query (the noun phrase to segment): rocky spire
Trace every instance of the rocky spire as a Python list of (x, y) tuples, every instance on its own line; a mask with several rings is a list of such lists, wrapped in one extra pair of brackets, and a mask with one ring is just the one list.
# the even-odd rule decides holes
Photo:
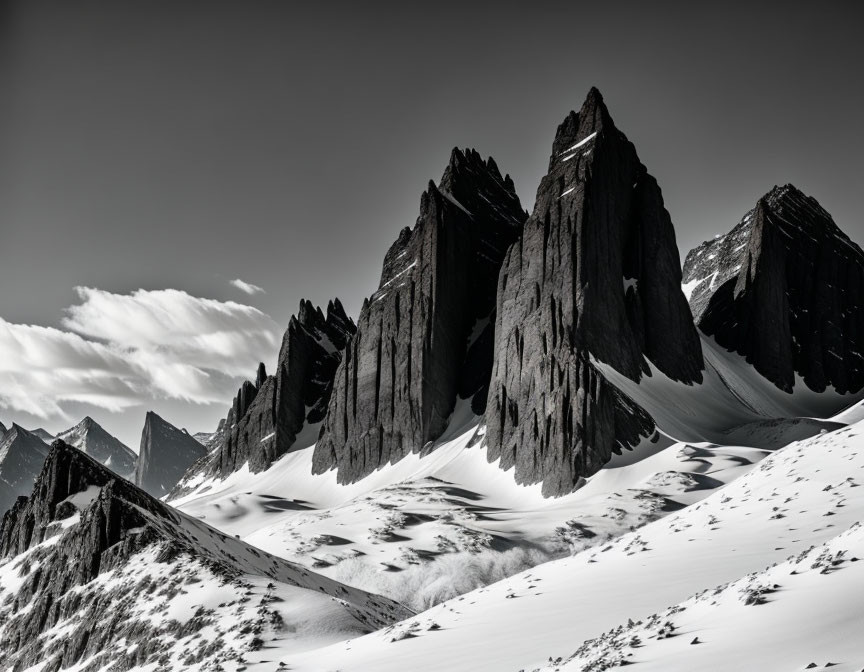
[(79, 424), (57, 434), (57, 438), (89, 455), (118, 474), (130, 480), (134, 480), (137, 460), (137, 456), (124, 444), (108, 432), (88, 415)]
[(568, 493), (582, 476), (591, 475), (615, 453), (653, 432), (653, 422), (647, 414), (611, 385), (594, 365), (598, 360), (637, 382), (648, 370), (648, 361), (668, 377), (685, 382), (700, 382), (703, 363), (700, 345), (680, 284), (681, 276), (673, 227), (657, 184), (639, 160), (634, 147), (615, 126), (599, 91), (592, 88), (579, 112), (571, 112), (557, 129), (548, 174), (541, 180), (533, 213), (525, 225), (523, 235), (508, 251), (498, 280), (495, 358), (487, 410), (489, 460), (500, 458), (502, 469), (515, 465), (516, 480), (526, 483), (542, 481), (545, 494)]
[(430, 182), (421, 198), (420, 213), (413, 229), (403, 228), (385, 256), (378, 290), (363, 304), (356, 333), (338, 370), (323, 430), (315, 449), (313, 469), (318, 473), (337, 467), (340, 482), (353, 482), (389, 462), (397, 461), (441, 435), (459, 397), (470, 399), (476, 413), (484, 410), (493, 342), (494, 296), (499, 268), (507, 247), (518, 235), (525, 216), (510, 179), (502, 177), (494, 160), (483, 160), (475, 150), (454, 149), (439, 185)]
[(191, 465), (206, 454), (206, 449), (190, 435), (174, 426), (152, 411), (148, 411), (145, 419), (135, 476), (135, 484), (157, 498), (164, 496), (174, 487)]
[(342, 357), (342, 351), (356, 328), (338, 299), (329, 301), (326, 314), (305, 298), (300, 303), (297, 314), (291, 318), (283, 337), (275, 374), (268, 377), (263, 363), (259, 365), (255, 384), (245, 381), (240, 389), (216, 439), (213, 452), (204, 460), (194, 466), (172, 497), (186, 491), (185, 482), (199, 473), (224, 477), (248, 463), (250, 470), (254, 472), (265, 470), (277, 459), (294, 448), (298, 435), (305, 426), (312, 427), (322, 421), (330, 397), (335, 371)]
[(789, 184), (769, 190), (729, 233), (699, 246), (688, 254), (684, 267), (685, 287), (691, 292), (690, 303), (699, 328), (723, 347), (740, 353), (765, 377), (787, 392), (792, 392), (798, 374), (810, 389), (821, 392), (829, 386), (842, 393), (860, 391), (864, 385), (864, 315), (859, 298), (864, 288), (864, 252), (842, 232), (816, 200)]

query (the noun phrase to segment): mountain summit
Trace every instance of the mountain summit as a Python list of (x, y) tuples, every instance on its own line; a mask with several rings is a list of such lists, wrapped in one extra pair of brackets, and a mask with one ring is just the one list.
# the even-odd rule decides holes
[(421, 198), (420, 213), (413, 229), (404, 228), (386, 254), (378, 290), (363, 303), (356, 334), (352, 337), (335, 377), (334, 389), (320, 438), (315, 448), (313, 467), (317, 474), (336, 467), (340, 482), (352, 482), (387, 464), (419, 450), (442, 434), (458, 398), (469, 399), (476, 413), (484, 411), (494, 339), (495, 284), (506, 249), (518, 236), (525, 216), (511, 179), (502, 175), (492, 158), (485, 160), (475, 151), (454, 149), (439, 185), (430, 182)]
[(830, 386), (840, 393), (856, 392), (864, 388), (864, 314), (859, 296), (864, 292), (864, 252), (842, 232), (816, 200), (789, 184), (772, 188), (728, 234), (704, 243), (688, 253), (684, 266), (684, 286), (691, 292), (690, 303), (699, 328), (723, 347), (743, 355), (759, 373), (784, 391), (792, 392), (798, 375), (809, 389), (821, 392)]
[(489, 460), (500, 459), (501, 468), (515, 466), (516, 480), (525, 483), (542, 481), (545, 494), (559, 494), (570, 491), (582, 477), (593, 473), (615, 453), (653, 433), (652, 419), (604, 379), (594, 364), (599, 361), (636, 382), (648, 371), (646, 359), (668, 377), (685, 382), (700, 382), (703, 363), (700, 344), (686, 301), (679, 288), (681, 276), (673, 227), (657, 183), (639, 160), (634, 147), (615, 126), (598, 90), (592, 88), (579, 112), (571, 112), (557, 129), (548, 171), (538, 189), (535, 207), (519, 240), (510, 247), (501, 270), (498, 285), (495, 359), (487, 411)]
[(134, 480), (137, 457), (127, 446), (110, 434), (95, 421), (88, 416), (75, 426), (57, 434), (57, 438), (89, 455), (116, 473), (129, 480)]
[(18, 496), (25, 495), (31, 490), (34, 478), (38, 474), (49, 448), (47, 444), (34, 434), (13, 423), (12, 427), (7, 430), (0, 439), (0, 513), (11, 507)]
[(207, 453), (206, 448), (187, 433), (171, 424), (152, 411), (148, 411), (145, 420), (135, 475), (135, 484), (156, 497), (161, 497), (170, 492), (191, 465)]

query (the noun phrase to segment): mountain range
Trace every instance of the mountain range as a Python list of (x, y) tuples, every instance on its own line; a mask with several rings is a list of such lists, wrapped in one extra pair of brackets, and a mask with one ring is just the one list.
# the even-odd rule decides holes
[(355, 324), (335, 297), (323, 309), (303, 300), (285, 332), (274, 372), (259, 364), (253, 379), (243, 382), (215, 431), (193, 435), (148, 412), (138, 456), (88, 418), (47, 443), (17, 425), (0, 429), (0, 559), (0, 657), (13, 670), (45, 669), (422, 670), (601, 670), (632, 663), (651, 669), (861, 669), (864, 652), (855, 635), (864, 615), (852, 596), (860, 573), (862, 499), (864, 366), (861, 343), (864, 254), (815, 200), (789, 184), (770, 189), (729, 232), (690, 250), (681, 269), (673, 224), (658, 184), (614, 121), (599, 91), (591, 88), (582, 106), (559, 124), (531, 212), (524, 210), (509, 174), (473, 149), (454, 149), (438, 183), (428, 182), (413, 227), (403, 227), (385, 253), (378, 287), (363, 304)]

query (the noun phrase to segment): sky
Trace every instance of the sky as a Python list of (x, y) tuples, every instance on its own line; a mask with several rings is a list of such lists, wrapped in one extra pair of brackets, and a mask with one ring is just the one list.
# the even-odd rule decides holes
[(147, 409), (192, 432), (214, 429), (243, 377), (253, 377), (258, 360), (273, 366), (284, 327), (303, 297), (323, 305), (337, 295), (355, 318), (364, 298), (376, 290), (384, 253), (402, 227), (413, 225), (427, 180), (439, 180), (453, 146), (476, 148), (512, 176), (526, 210), (545, 171), (556, 126), (597, 85), (617, 125), (635, 144), (642, 160), (661, 185), (682, 255), (703, 240), (726, 231), (773, 185), (791, 182), (820, 201), (852, 239), (863, 244), (864, 135), (860, 126), (864, 89), (861, 3), (542, 2), (330, 3), (145, 1), (25, 1), (0, 3), (0, 394), (0, 421), (59, 431), (89, 414), (136, 451)]

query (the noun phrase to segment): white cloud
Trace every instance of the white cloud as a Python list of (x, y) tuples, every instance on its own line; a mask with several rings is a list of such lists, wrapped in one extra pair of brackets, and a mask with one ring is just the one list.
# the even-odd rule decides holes
[(63, 402), (82, 402), (116, 412), (158, 398), (182, 400), (195, 403), (228, 403), (239, 378), (251, 376), (258, 361), (275, 359), (279, 341), (278, 326), (264, 313), (247, 305), (194, 297), (179, 290), (137, 291), (125, 296), (91, 288), (76, 288), (80, 302), (68, 308), (61, 324), (68, 330), (11, 323), (0, 318), (0, 407), (44, 417), (64, 416)]
[(231, 285), (249, 295), (253, 295), (259, 293), (265, 293), (265, 291), (262, 287), (246, 282), (238, 278), (230, 281)]

